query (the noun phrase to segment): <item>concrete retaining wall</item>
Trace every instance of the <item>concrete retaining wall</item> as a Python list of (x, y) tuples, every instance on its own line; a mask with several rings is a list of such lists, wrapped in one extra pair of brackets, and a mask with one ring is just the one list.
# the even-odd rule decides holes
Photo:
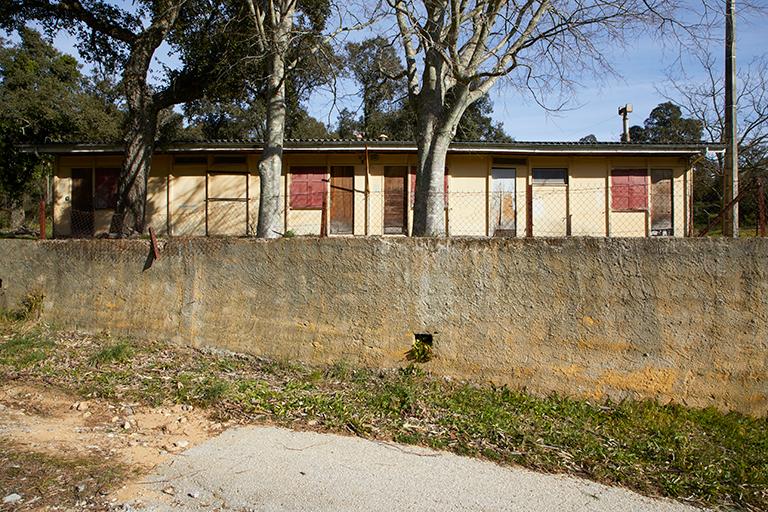
[(149, 250), (148, 241), (0, 241), (0, 307), (11, 307), (31, 291), (44, 293), (44, 318), (59, 325), (170, 339), (179, 343), (214, 346), (278, 358), (321, 364), (342, 360), (359, 365), (390, 367), (404, 364), (415, 333), (434, 333), (435, 358), (425, 365), (436, 373), (526, 388), (539, 395), (554, 392), (589, 398), (651, 398), (765, 415), (768, 410), (768, 240), (665, 239), (449, 240), (331, 238), (327, 239), (285, 239), (272, 242), (231, 239), (174, 239), (164, 244), (161, 260), (144, 270)]

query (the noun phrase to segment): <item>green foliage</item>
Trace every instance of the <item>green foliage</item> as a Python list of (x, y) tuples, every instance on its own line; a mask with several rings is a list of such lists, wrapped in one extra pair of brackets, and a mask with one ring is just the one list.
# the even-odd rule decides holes
[(644, 123), (644, 127), (634, 126), (630, 127), (630, 138), (632, 142), (643, 142), (665, 144), (697, 143), (701, 141), (703, 129), (701, 121), (691, 118), (683, 118), (681, 108), (670, 101), (658, 105), (653, 109)]
[(110, 344), (104, 347), (92, 356), (91, 363), (96, 366), (100, 366), (117, 363), (126, 363), (133, 357), (134, 353), (133, 349), (127, 341), (119, 341), (118, 342)]
[(26, 369), (48, 358), (54, 345), (51, 341), (40, 337), (31, 332), (24, 334), (17, 334), (13, 336), (5, 342), (0, 342), (0, 365), (6, 365), (16, 370)]
[(46, 171), (47, 158), (31, 153), (24, 153), (19, 150), (18, 144), (52, 142), (69, 139), (92, 140), (115, 140), (119, 137), (121, 117), (117, 107), (96, 94), (105, 87), (103, 82), (95, 83), (84, 78), (75, 59), (56, 50), (33, 29), (20, 28), (21, 41), (17, 46), (0, 39), (0, 189), (12, 203), (18, 203), (23, 193), (28, 193)]
[(407, 360), (418, 363), (425, 363), (431, 360), (433, 356), (433, 347), (431, 338), (427, 339), (422, 335), (416, 334), (415, 339), (411, 348), (406, 354)]

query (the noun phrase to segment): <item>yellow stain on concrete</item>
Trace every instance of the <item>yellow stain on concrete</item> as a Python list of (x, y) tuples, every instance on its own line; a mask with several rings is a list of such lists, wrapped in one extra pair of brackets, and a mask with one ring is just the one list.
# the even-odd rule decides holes
[(636, 392), (644, 396), (657, 396), (661, 395), (668, 396), (673, 392), (673, 388), (680, 375), (680, 370), (673, 368), (664, 368), (646, 367), (641, 370), (630, 372), (618, 372), (614, 370), (609, 370), (605, 372), (599, 377), (598, 382), (604, 386), (619, 389)]

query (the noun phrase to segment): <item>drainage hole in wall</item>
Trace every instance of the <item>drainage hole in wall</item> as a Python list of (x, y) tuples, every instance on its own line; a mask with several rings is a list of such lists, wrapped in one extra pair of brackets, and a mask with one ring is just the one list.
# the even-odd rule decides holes
[(406, 354), (406, 358), (410, 361), (418, 363), (425, 363), (431, 360), (433, 356), (433, 334), (429, 333), (414, 333), (414, 339), (412, 347)]

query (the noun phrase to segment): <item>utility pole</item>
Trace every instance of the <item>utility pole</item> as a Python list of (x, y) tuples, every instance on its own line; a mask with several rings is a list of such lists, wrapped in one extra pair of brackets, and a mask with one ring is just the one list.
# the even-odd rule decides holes
[[(735, 0), (726, 0), (725, 54), (725, 141), (726, 145), (724, 175), (724, 195), (723, 200), (725, 205), (730, 204), (738, 194), (738, 182), (739, 176), (736, 107), (735, 93), (736, 85), (736, 54), (735, 31)], [(739, 215), (738, 202), (734, 202), (732, 207), (726, 211), (723, 220), (723, 232), (725, 236), (739, 238)]]

